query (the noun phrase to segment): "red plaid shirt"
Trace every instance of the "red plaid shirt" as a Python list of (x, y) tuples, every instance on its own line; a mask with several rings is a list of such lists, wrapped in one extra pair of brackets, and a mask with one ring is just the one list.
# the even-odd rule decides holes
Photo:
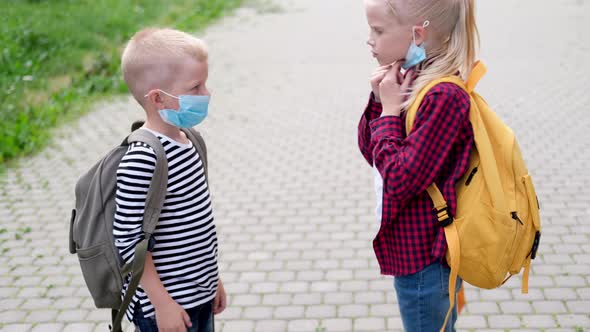
[(453, 216), (456, 210), (456, 200), (455, 183), (467, 171), (469, 157), (474, 141), (473, 131), (469, 119), (470, 98), (468, 94), (456, 85), (449, 83), (442, 83), (437, 85), (427, 93), (419, 108), (412, 131), (406, 137), (405, 130), (405, 112), (400, 116), (381, 116), (382, 105), (374, 101), (372, 95), (360, 121), (358, 131), (359, 147), (364, 157), (371, 166), (375, 165), (383, 179), (383, 209), (380, 229), (373, 242), (374, 249), (383, 274), (401, 276), (412, 274), (420, 271), (429, 264), (443, 259), (446, 249), (446, 242), (443, 228), (437, 225), (437, 219), (433, 210), (433, 204), (425, 189), (434, 182), (439, 186)]

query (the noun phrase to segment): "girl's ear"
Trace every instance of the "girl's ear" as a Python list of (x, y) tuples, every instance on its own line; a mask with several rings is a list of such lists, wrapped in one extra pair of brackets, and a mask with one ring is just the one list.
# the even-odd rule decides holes
[(414, 30), (415, 41), (417, 45), (421, 45), (423, 43), (427, 40), (428, 31), (427, 30), (424, 26), (416, 26), (415, 25)]

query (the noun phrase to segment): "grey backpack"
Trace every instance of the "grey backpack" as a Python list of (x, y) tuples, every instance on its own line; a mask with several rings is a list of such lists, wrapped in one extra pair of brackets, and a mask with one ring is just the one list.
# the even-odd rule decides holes
[[(131, 301), (143, 272), (148, 243), (156, 227), (165, 198), (168, 178), (168, 168), (166, 155), (160, 140), (152, 133), (143, 129), (136, 129), (144, 123), (138, 121), (132, 125), (132, 132), (124, 141), (105, 156), (77, 181), (75, 189), (75, 208), (72, 212), (70, 223), (69, 247), (70, 253), (77, 254), (85, 282), (97, 308), (112, 308), (112, 320), (111, 331), (121, 332), (121, 321)], [(134, 262), (125, 265), (114, 243), (113, 230), (115, 212), (116, 174), (119, 164), (132, 142), (142, 142), (148, 144), (156, 152), (156, 164), (154, 174), (148, 190), (142, 228), (146, 238), (136, 245)], [(192, 129), (182, 129), (194, 145), (202, 160), (207, 176), (207, 160), (205, 143), (200, 134)], [(125, 297), (121, 298), (124, 279), (130, 272), (132, 276)]]

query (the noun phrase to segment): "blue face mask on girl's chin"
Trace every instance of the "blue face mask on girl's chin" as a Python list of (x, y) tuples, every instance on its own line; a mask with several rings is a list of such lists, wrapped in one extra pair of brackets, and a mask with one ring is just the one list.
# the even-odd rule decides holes
[(417, 45), (413, 42), (408, 50), (405, 60), (401, 67), (405, 70), (407, 70), (417, 65), (426, 60), (426, 51), (424, 47), (424, 43)]
[(177, 97), (160, 90), (162, 92), (174, 98), (179, 99), (179, 110), (167, 109), (158, 110), (162, 119), (167, 123), (180, 128), (190, 128), (196, 126), (204, 120), (208, 114), (208, 107), (210, 99), (210, 96), (194, 95), (181, 95)]
[[(401, 65), (404, 70), (407, 70), (417, 65), (426, 60), (426, 52), (424, 43), (417, 45), (415, 37), (415, 28), (413, 28), (413, 40), (409, 48), (405, 58), (405, 62)], [(430, 21), (425, 21), (423, 24), (423, 28), (428, 27)]]

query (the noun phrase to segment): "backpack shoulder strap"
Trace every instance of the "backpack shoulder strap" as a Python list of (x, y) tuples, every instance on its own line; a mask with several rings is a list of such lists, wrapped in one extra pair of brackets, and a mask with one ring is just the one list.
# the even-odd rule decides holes
[(165, 151), (159, 139), (149, 131), (141, 129), (137, 129), (131, 133), (127, 139), (127, 145), (136, 142), (142, 142), (147, 144), (156, 152), (156, 164), (153, 176), (147, 194), (142, 229), (145, 235), (144, 239), (136, 244), (133, 262), (122, 267), (122, 275), (132, 274), (124, 297), (118, 310), (112, 309), (112, 324), (109, 329), (113, 332), (122, 332), (121, 323), (127, 309), (135, 293), (144, 270), (145, 260), (147, 253), (150, 239), (157, 225), (165, 198), (168, 179), (168, 166)]
[(481, 79), (486, 73), (487, 72), (487, 68), (485, 64), (481, 61), (477, 60), (474, 64), (471, 72), (465, 84), (466, 91), (471, 94)]
[[(415, 101), (408, 110), (406, 116), (406, 133), (410, 133), (414, 123), (419, 106), (429, 90), (438, 84), (447, 82), (455, 84), (471, 95), (473, 92), (475, 87), (487, 70), (485, 65), (482, 61), (477, 61), (474, 66), (468, 78), (467, 82), (465, 82), (456, 76), (450, 76), (435, 80), (427, 85), (425, 88), (420, 91)], [(445, 220), (447, 217), (447, 204), (442, 194), (437, 185), (433, 183), (426, 189), (433, 202), (439, 221)], [(470, 118), (474, 118), (473, 112), (470, 112)]]
[(207, 154), (207, 150), (205, 142), (201, 134), (197, 131), (191, 128), (189, 129), (183, 129), (182, 130), (193, 144), (198, 152), (199, 156), (202, 160), (205, 174), (208, 181), (208, 169)]
[[(441, 83), (446, 83), (446, 82), (455, 84), (465, 90), (466, 90), (465, 84), (458, 76), (448, 76), (431, 82), (424, 88), (420, 91), (415, 101), (407, 111), (406, 114), (406, 133), (408, 134), (411, 132), (419, 107), (427, 93), (435, 86)], [(434, 209), (440, 222), (442, 226), (449, 222), (452, 222), (452, 217), (448, 209), (447, 203), (437, 185), (433, 183), (426, 189), (433, 203)]]
[(474, 91), (475, 87), (487, 71), (487, 68), (483, 62), (477, 61), (474, 65), (470, 74), (466, 82), (457, 76), (449, 76), (438, 79), (431, 82), (422, 89), (418, 94), (415, 101), (406, 112), (406, 133), (409, 134), (412, 128), (420, 105), (425, 96), (432, 88), (441, 83), (453, 83), (461, 88), (471, 95)]
[(147, 144), (156, 152), (156, 164), (155, 169), (146, 198), (146, 205), (144, 213), (143, 227), (143, 231), (152, 234), (156, 227), (165, 198), (166, 192), (163, 188), (166, 188), (168, 179), (168, 171), (167, 158), (163, 147), (159, 139), (153, 134), (147, 130), (139, 129), (131, 134), (128, 138), (128, 143), (137, 142), (142, 142)]
[(433, 81), (426, 85), (418, 94), (414, 102), (406, 112), (406, 118), (405, 122), (406, 126), (406, 134), (409, 135), (412, 129), (420, 106), (429, 91), (437, 85), (443, 83), (452, 83), (458, 86), (464, 90), (466, 89), (464, 82), (457, 76), (448, 76)]

